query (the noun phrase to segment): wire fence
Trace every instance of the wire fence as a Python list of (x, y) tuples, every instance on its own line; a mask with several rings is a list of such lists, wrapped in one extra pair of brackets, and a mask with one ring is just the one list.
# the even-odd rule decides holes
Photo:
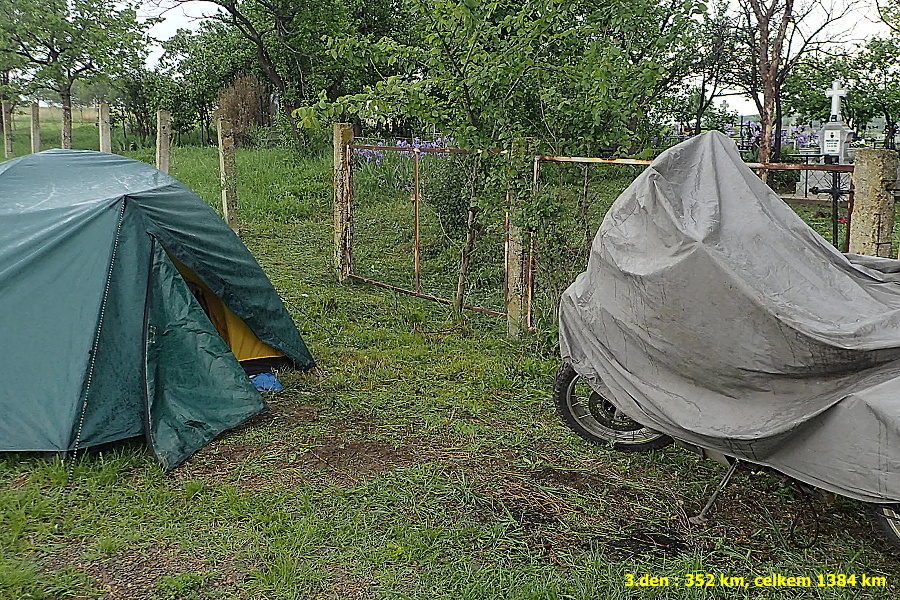
[[(560, 295), (586, 267), (593, 238), (613, 201), (651, 161), (535, 155), (530, 192), (535, 197), (510, 220), (509, 185), (495, 173), (508, 173), (508, 152), (473, 152), (444, 146), (446, 140), (381, 143), (362, 139), (347, 145), (352, 197), (352, 265), (346, 270), (349, 279), (496, 316), (508, 315), (515, 292), (511, 270), (516, 235), (521, 246), (524, 288), (520, 292), (524, 327), (553, 334)], [(797, 211), (842, 250), (845, 246), (852, 206), (849, 178), (853, 165), (790, 164), (748, 164), (752, 169), (769, 172), (769, 180), (788, 202), (798, 202)], [(826, 187), (808, 186), (802, 195), (795, 190), (805, 173), (814, 173)]]

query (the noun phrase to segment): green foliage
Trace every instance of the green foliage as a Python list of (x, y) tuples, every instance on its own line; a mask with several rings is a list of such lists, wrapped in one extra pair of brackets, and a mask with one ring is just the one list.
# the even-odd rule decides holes
[(531, 137), (541, 140), (545, 147), (589, 151), (611, 146), (628, 145), (648, 133), (647, 109), (659, 100), (674, 82), (687, 74), (691, 56), (690, 31), (696, 26), (692, 18), (703, 6), (689, 1), (603, 2), (581, 5), (555, 0), (549, 3), (466, 0), (411, 0), (416, 44), (386, 37), (377, 42), (352, 36), (332, 38), (332, 52), (358, 67), (372, 61), (399, 65), (399, 74), (385, 76), (360, 93), (344, 96), (333, 102), (324, 94), (318, 103), (298, 113), (302, 125), (314, 126), (322, 119), (347, 112), (377, 122), (412, 117), (453, 136), (466, 147), (509, 148), (515, 139)]
[(795, 67), (785, 84), (783, 101), (790, 110), (804, 119), (826, 121), (830, 114), (830, 99), (823, 94), (835, 79), (845, 83), (848, 92), (841, 104), (842, 116), (849, 125), (861, 131), (876, 117), (884, 118), (887, 125), (887, 146), (891, 146), (900, 116), (900, 40), (897, 36), (871, 38), (853, 52), (841, 55), (821, 54), (812, 55)]
[(895, 32), (900, 32), (900, 0), (876, 0), (875, 4), (882, 21)]
[[(704, 100), (700, 99), (704, 92), (698, 87), (690, 87), (675, 96), (667, 106), (665, 112), (675, 119), (680, 126), (681, 130), (691, 131), (695, 133), (698, 106)], [(727, 102), (723, 100), (718, 106), (712, 102), (705, 106), (700, 117), (700, 125), (701, 131), (714, 130), (724, 130), (726, 126), (734, 126), (739, 120), (739, 114), (728, 107)]]
[(259, 74), (260, 70), (251, 43), (234, 27), (214, 20), (203, 22), (196, 31), (180, 30), (172, 37), (162, 43), (164, 53), (154, 76), (163, 79), (167, 82), (164, 95), (151, 95), (148, 99), (153, 107), (169, 110), (173, 116), (173, 129), (184, 132), (198, 126), (205, 135), (211, 136), (213, 128), (213, 114), (220, 93), (240, 76)]
[(195, 31), (181, 29), (173, 36), (162, 43), (164, 52), (160, 60), (160, 69), (174, 79), (183, 79), (186, 85), (194, 90), (210, 106), (214, 103), (218, 92), (234, 80), (238, 75), (258, 73), (259, 68), (256, 62), (253, 48), (246, 38), (242, 37), (237, 29), (219, 21), (209, 20), (201, 23)]
[(482, 221), (489, 213), (483, 212), (491, 208), (489, 198), (503, 198), (503, 182), (495, 175), (505, 158), (478, 153), (468, 155), (454, 154), (444, 157), (430, 157), (424, 166), (425, 186), (423, 194), (424, 201), (432, 207), (441, 223), (442, 228), (454, 239), (462, 239), (465, 234), (469, 206), (475, 207), (482, 212)]
[[(214, 30), (226, 32), (225, 64), (233, 65), (245, 60), (247, 50), (251, 51), (259, 72), (282, 97), (282, 102), (292, 107), (315, 100), (320, 92), (331, 99), (354, 90), (364, 82), (372, 82), (373, 74), (367, 70), (353, 69), (328, 50), (326, 39), (330, 36), (360, 35), (369, 37), (387, 35), (407, 29), (409, 24), (403, 19), (404, 12), (389, 0), (366, 2), (355, 0), (327, 0), (311, 3), (299, 3), (295, 0), (241, 0), (237, 2), (212, 0), (225, 10), (221, 22), (210, 26), (208, 31), (194, 38), (201, 43), (204, 35)], [(192, 46), (186, 33), (175, 44), (181, 52), (192, 57), (203, 49)], [(212, 48), (217, 48), (214, 34)]]
[(734, 126), (739, 122), (740, 116), (737, 111), (729, 108), (727, 102), (723, 101), (719, 106), (711, 105), (704, 114), (701, 123), (702, 130), (715, 130), (724, 131), (729, 127)]
[[(853, 78), (851, 56), (820, 53), (813, 53), (797, 64), (785, 82), (782, 93), (782, 103), (788, 111), (807, 121), (817, 120), (823, 122), (829, 120), (831, 100), (823, 94), (829, 88), (834, 80), (847, 81)], [(867, 115), (860, 111), (859, 100), (855, 90), (851, 89), (841, 105), (844, 118), (853, 126), (865, 124)]]
[(5, 45), (0, 51), (17, 56), (21, 62), (20, 68), (36, 86), (48, 88), (62, 95), (64, 100), (70, 96), (73, 83), (77, 80), (116, 75), (139, 65), (145, 53), (146, 38), (145, 31), (154, 21), (137, 22), (136, 3), (105, 0), (5, 0), (0, 6), (0, 39)]
[(181, 82), (172, 79), (160, 73), (142, 68), (118, 79), (116, 83), (121, 91), (121, 105), (126, 121), (132, 132), (139, 136), (148, 137), (155, 134), (157, 113), (160, 109), (172, 111), (172, 125), (174, 132), (185, 131), (193, 127), (195, 118), (188, 105), (182, 101), (186, 89)]
[(900, 37), (895, 36), (890, 38), (875, 37), (868, 40), (861, 52), (855, 57), (852, 64), (856, 77), (853, 87), (858, 99), (857, 104), (862, 112), (871, 116), (877, 115), (884, 117), (886, 124), (886, 147), (891, 148), (895, 147), (895, 138), (900, 120)]

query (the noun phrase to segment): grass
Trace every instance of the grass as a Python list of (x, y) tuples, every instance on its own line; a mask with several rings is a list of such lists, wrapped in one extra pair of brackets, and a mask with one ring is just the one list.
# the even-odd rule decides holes
[[(518, 344), (505, 341), (502, 321), (477, 314), (455, 322), (443, 307), (366, 286), (337, 284), (331, 273), (331, 224), (328, 159), (298, 158), (281, 151), (244, 150), (238, 156), (244, 239), (278, 289), (320, 364), (316, 372), (283, 374), (284, 391), (269, 397), (271, 411), (215, 441), (171, 474), (163, 474), (138, 443), (122, 444), (77, 459), (71, 484), (66, 483), (67, 465), (27, 456), (0, 455), (0, 598), (273, 598), (409, 599), (800, 598), (895, 598), (900, 590), (899, 565), (868, 523), (858, 502), (839, 499), (829, 506), (802, 500), (769, 476), (742, 473), (725, 493), (708, 527), (691, 526), (686, 517), (697, 513), (724, 470), (677, 449), (632, 456), (585, 444), (562, 427), (548, 399), (557, 359), (540, 339)], [(359, 221), (386, 232), (381, 261), (406, 251), (410, 242), (399, 228), (410, 207), (389, 196), (359, 202)], [(773, 573), (794, 576), (850, 572), (887, 577), (887, 588), (753, 588), (752, 579)], [(212, 149), (175, 148), (172, 172), (214, 205), (218, 204), (217, 161)], [(747, 578), (751, 588), (625, 588), (626, 574), (680, 577), (696, 572)], [(610, 178), (597, 203), (608, 201), (627, 180)], [(364, 251), (373, 262), (378, 255), (376, 246)], [(402, 265), (382, 268), (400, 277)], [(379, 236), (369, 233), (365, 243), (376, 245)]]

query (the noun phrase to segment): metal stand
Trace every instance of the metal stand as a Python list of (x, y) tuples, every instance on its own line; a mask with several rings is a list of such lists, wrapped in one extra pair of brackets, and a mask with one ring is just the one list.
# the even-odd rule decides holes
[(708, 519), (706, 517), (715, 501), (728, 485), (740, 462), (740, 460), (735, 459), (702, 510), (698, 515), (689, 518), (688, 522), (694, 525), (701, 525), (706, 523)]
[(832, 199), (832, 242), (834, 246), (840, 250), (838, 237), (839, 213), (839, 204), (841, 196), (849, 193), (849, 190), (841, 189), (840, 173), (833, 170), (831, 188), (824, 189), (817, 187), (810, 188), (808, 191), (814, 194), (830, 194)]

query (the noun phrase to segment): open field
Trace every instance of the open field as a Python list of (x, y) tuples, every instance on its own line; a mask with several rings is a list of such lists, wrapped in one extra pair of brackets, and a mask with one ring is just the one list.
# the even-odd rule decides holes
[[(273, 598), (399, 599), (812, 598), (896, 598), (900, 590), (900, 564), (876, 534), (856, 502), (840, 499), (827, 505), (799, 498), (768, 476), (743, 472), (723, 495), (708, 527), (691, 526), (686, 519), (699, 511), (724, 469), (676, 449), (635, 456), (585, 444), (564, 428), (551, 409), (550, 388), (558, 360), (542, 338), (516, 344), (505, 341), (503, 321), (474, 314), (456, 323), (445, 308), (366, 286), (337, 284), (332, 274), (331, 171), (328, 156), (300, 158), (280, 150), (244, 150), (238, 156), (244, 239), (277, 287), (320, 365), (316, 372), (283, 374), (284, 391), (270, 397), (270, 411), (209, 445), (172, 474), (163, 474), (137, 442), (80, 457), (67, 486), (67, 466), (32, 457), (0, 454), (0, 598), (128, 598), (132, 599)], [(359, 216), (373, 234), (365, 234), (368, 257), (409, 255), (411, 240), (391, 229), (408, 218), (408, 204), (375, 196), (359, 204)], [(214, 205), (218, 202), (217, 160), (214, 149), (175, 148), (172, 173)], [(812, 577), (839, 573), (886, 577), (886, 587), (754, 588), (753, 579), (774, 574)], [(680, 587), (625, 588), (626, 574), (682, 577)], [(716, 587), (683, 587), (688, 573), (714, 573)], [(608, 202), (630, 179), (610, 175), (598, 201)], [(750, 588), (720, 588), (720, 576), (745, 578)], [(134, 155), (150, 162), (150, 150)]]
[[(99, 134), (97, 109), (92, 107), (74, 107), (73, 115), (72, 149), (99, 150)], [(40, 111), (41, 131), (41, 149), (46, 150), (60, 147), (61, 129), (61, 108), (41, 107)], [(26, 106), (17, 108), (14, 114), (13, 139), (14, 156), (20, 156), (30, 153), (31, 148), (30, 133), (30, 107)], [(112, 148), (114, 152), (123, 152), (132, 151), (155, 143), (153, 139), (138, 137), (132, 134), (126, 134), (121, 126), (113, 126), (112, 131)], [(0, 154), (2, 154), (2, 139), (0, 139)]]

